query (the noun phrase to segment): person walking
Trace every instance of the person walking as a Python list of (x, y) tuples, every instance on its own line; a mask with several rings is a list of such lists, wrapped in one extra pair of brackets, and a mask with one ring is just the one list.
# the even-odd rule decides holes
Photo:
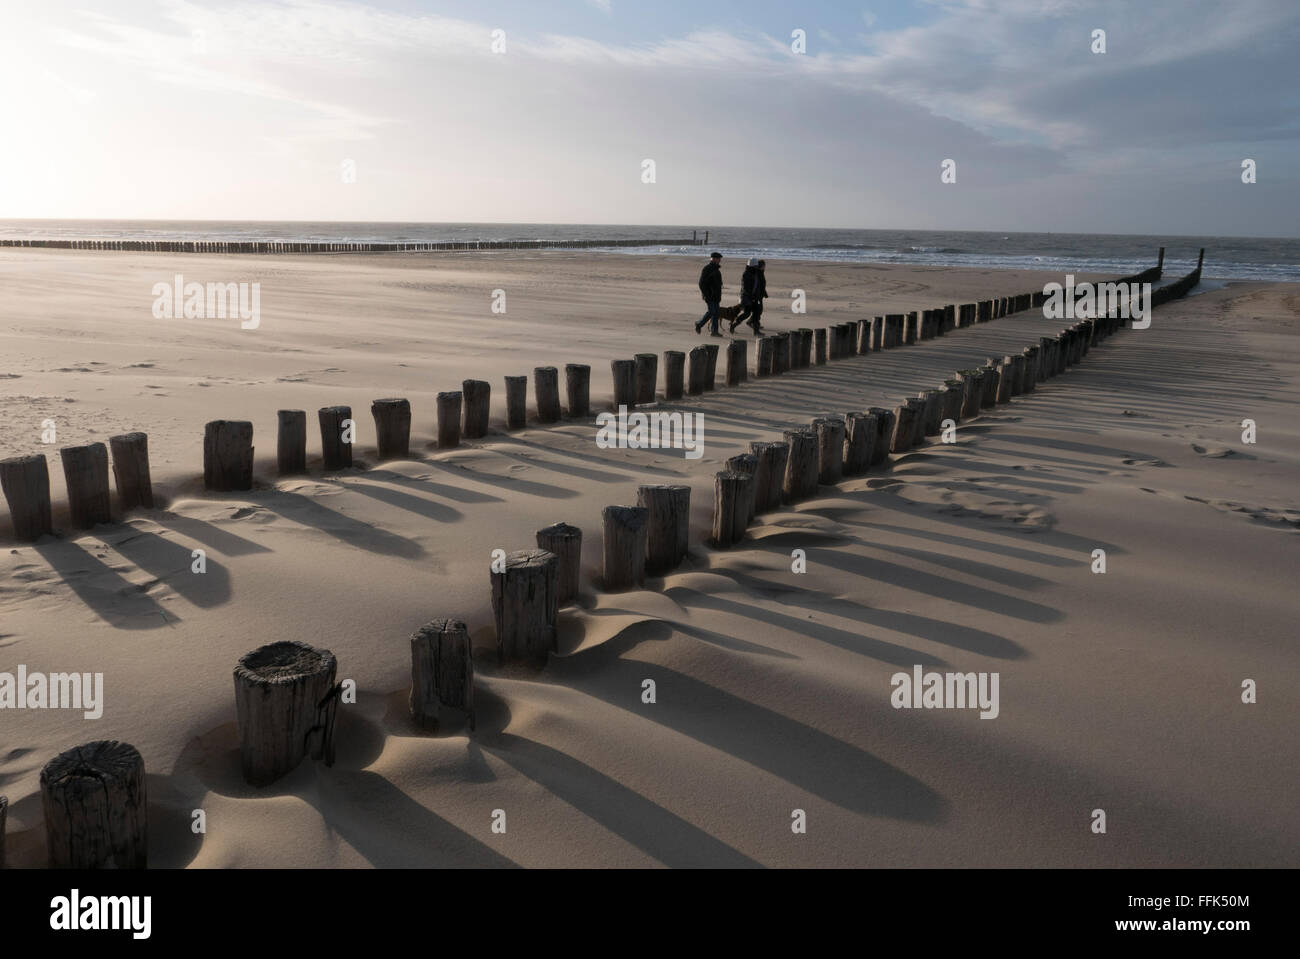
[(761, 318), (763, 311), (763, 300), (768, 297), (765, 275), (765, 260), (759, 259), (757, 263), (757, 272), (754, 297), (754, 304), (748, 322), (751, 327), (755, 336), (762, 335)]
[(761, 313), (761, 299), (758, 298), (759, 280), (758, 259), (750, 258), (742, 276), (741, 285), (741, 308), (731, 322), (729, 332), (733, 335), (737, 327), (752, 315), (756, 306)]
[(698, 285), (703, 299), (706, 304), (706, 312), (702, 318), (694, 324), (696, 333), (700, 333), (705, 323), (711, 321), (711, 335), (720, 337), (718, 312), (721, 304), (723, 282), (720, 267), (722, 256), (719, 252), (712, 252), (709, 262), (701, 271)]

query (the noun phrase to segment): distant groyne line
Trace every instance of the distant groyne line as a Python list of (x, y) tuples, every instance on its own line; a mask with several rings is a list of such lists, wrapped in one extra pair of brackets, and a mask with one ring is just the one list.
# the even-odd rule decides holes
[(708, 243), (709, 231), (700, 238), (697, 231), (691, 238), (651, 239), (486, 240), (386, 242), (240, 240), (89, 239), (0, 238), (0, 247), (39, 248), (102, 251), (228, 254), (248, 254), (391, 253), (608, 248), (613, 247), (700, 246)]

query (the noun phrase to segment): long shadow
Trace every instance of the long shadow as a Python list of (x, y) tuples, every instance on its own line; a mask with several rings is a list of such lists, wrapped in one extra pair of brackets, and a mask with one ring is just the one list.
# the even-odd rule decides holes
[[(506, 458), (540, 469), (603, 483), (624, 482), (633, 477), (623, 473), (614, 473), (601, 470), (571, 466), (541, 457), (521, 454), (504, 448), (505, 444), (499, 443), (493, 446), (491, 452)], [(428, 464), (449, 471), (454, 470), (465, 475), (471, 472), (462, 468), (430, 460)]]
[[(1029, 655), (1020, 645), (999, 635), (971, 627), (909, 613), (868, 606), (843, 597), (835, 597), (803, 590), (783, 591), (774, 598), (783, 605), (810, 610), (817, 613), (837, 615), (944, 645), (995, 658), (1018, 659)], [(715, 569), (715, 573), (731, 578), (740, 587), (755, 593), (771, 585), (760, 578), (741, 573), (735, 570)]]
[(249, 495), (249, 499), (289, 520), (324, 532), (347, 544), (369, 552), (411, 559), (423, 557), (426, 553), (425, 549), (414, 541), (356, 520), (299, 494), (279, 490), (269, 491), (256, 491)]
[(1035, 623), (1049, 623), (1061, 620), (1064, 616), (1060, 611), (1044, 605), (967, 584), (912, 568), (890, 563), (873, 557), (859, 556), (845, 552), (831, 552), (814, 547), (806, 553), (809, 564), (820, 563), (881, 582), (933, 596), (936, 598)]
[(1036, 576), (999, 566), (925, 550), (875, 543), (865, 543), (867, 548), (887, 551), (918, 560), (945, 567), (964, 574), (988, 580), (1007, 587), (1028, 590), (1050, 585), (1049, 581)]
[[(513, 476), (502, 476), (484, 471), (472, 470), (463, 467), (430, 461), (428, 465), (457, 475), (468, 481), (543, 498), (564, 499), (576, 497), (580, 494), (569, 488), (542, 483)], [(486, 498), (498, 502), (504, 502), (500, 497), (491, 496)]]
[(227, 556), (238, 556), (272, 551), (270, 548), (244, 538), (205, 521), (171, 512), (160, 511), (149, 516), (161, 525)]
[(838, 522), (867, 530), (876, 530), (948, 544), (1059, 568), (1077, 565), (1077, 560), (1005, 545), (1000, 543), (983, 541), (911, 527), (899, 527), (886, 524), (868, 522), (864, 523), (838, 518)]
[(40, 542), (33, 547), (77, 596), (104, 621), (116, 629), (139, 630), (162, 628), (179, 621), (143, 591), (148, 587), (133, 584), (74, 542)]
[[(684, 586), (673, 586), (663, 592), (682, 605), (712, 610), (763, 623), (895, 666), (930, 665), (938, 667), (950, 665), (943, 660), (922, 652), (804, 618), (800, 619), (774, 611), (729, 600)], [(724, 575), (722, 570), (710, 570)]]
[[(427, 479), (414, 478), (398, 472), (381, 468), (366, 471), (364, 478), (393, 485), (431, 493), (462, 503), (478, 503), (503, 502), (500, 497), (454, 486), (435, 483)], [(417, 461), (423, 466), (435, 466), (432, 461)], [(460, 470), (464, 475), (478, 477), (470, 470)]]
[(202, 574), (192, 572), (192, 550), (181, 544), (147, 531), (135, 530), (134, 535), (128, 535), (118, 540), (104, 539), (111, 547), (138, 567), (150, 573), (157, 579), (164, 582), (189, 602), (201, 608), (211, 608), (227, 602), (231, 595), (231, 582), (229, 572), (225, 567), (208, 560)]
[[(922, 781), (865, 751), (804, 724), (671, 669), (649, 662), (615, 659), (598, 672), (588, 674), (581, 687), (582, 691), (626, 712), (653, 721), (769, 773), (849, 811), (919, 823), (939, 823), (947, 817), (950, 803)], [(655, 681), (660, 701), (650, 710), (633, 709), (626, 690), (636, 689), (646, 677)], [(563, 661), (551, 661), (558, 675), (563, 673)]]
[(411, 512), (438, 522), (454, 522), (462, 518), (464, 514), (449, 506), (396, 490), (384, 485), (371, 484), (359, 479), (353, 482), (346, 484), (345, 488), (362, 494), (391, 506)]
[(703, 830), (590, 766), (554, 748), (508, 733), (479, 736), (483, 748), (623, 839), (667, 866), (678, 868), (754, 868), (762, 865)]

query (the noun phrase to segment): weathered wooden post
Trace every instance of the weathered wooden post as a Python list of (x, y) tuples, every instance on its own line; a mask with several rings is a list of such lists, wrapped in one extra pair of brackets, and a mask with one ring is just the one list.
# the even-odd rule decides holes
[(790, 330), (785, 335), (788, 342), (787, 350), (788, 362), (787, 369), (794, 369), (799, 368), (800, 364), (801, 348), (801, 336), (798, 330)]
[(323, 470), (337, 470), (352, 468), (352, 442), (350, 436), (346, 438), (344, 433), (354, 428), (351, 419), (351, 409), (347, 406), (324, 407), (317, 411), (321, 434), (323, 457)]
[(783, 500), (787, 503), (793, 503), (816, 495), (818, 486), (819, 461), (817, 437), (812, 429), (794, 429), (783, 431), (783, 438), (789, 448), (786, 470), (783, 482)]
[(1025, 374), (1026, 357), (1022, 354), (1013, 354), (1008, 357), (1004, 357), (1004, 362), (1010, 362), (1012, 368), (1011, 377), (1011, 396), (1016, 396), (1022, 394)]
[(886, 314), (885, 319), (886, 326), (885, 330), (886, 348), (899, 347), (903, 343), (905, 320), (905, 314)]
[(867, 318), (857, 320), (855, 332), (856, 344), (856, 351), (859, 355), (863, 354), (867, 354), (871, 352), (871, 320)]
[(504, 376), (505, 384), (506, 414), (507, 428), (512, 430), (523, 429), (526, 425), (527, 379), (525, 375)]
[(756, 377), (765, 377), (773, 375), (774, 357), (774, 338), (770, 336), (763, 336), (758, 341), (756, 353), (756, 364), (755, 373)]
[(698, 346), (691, 349), (689, 353), (688, 384), (688, 393), (693, 396), (702, 394), (706, 388), (705, 384), (708, 371), (708, 352), (704, 346)]
[(637, 404), (650, 404), (655, 402), (657, 386), (658, 355), (651, 353), (637, 353), (635, 357), (635, 396)]
[(824, 417), (813, 420), (811, 425), (816, 434), (818, 451), (818, 483), (831, 485), (840, 481), (843, 477), (843, 462), (845, 430), (845, 422), (838, 418)]
[(611, 361), (611, 370), (613, 385), (613, 407), (616, 411), (621, 407), (626, 407), (630, 412), (636, 405), (637, 396), (636, 379), (636, 361), (631, 359), (616, 359)]
[(1021, 391), (1025, 393), (1032, 392), (1035, 388), (1038, 378), (1038, 358), (1040, 350), (1039, 346), (1023, 347), (1022, 354), (1024, 359), (1021, 386)]
[(81, 446), (64, 447), (60, 452), (73, 524), (78, 529), (91, 529), (95, 524), (111, 522), (110, 503), (108, 451), (104, 443), (94, 443)]
[(210, 421), (205, 426), (204, 449), (204, 477), (205, 489), (222, 492), (252, 489), (253, 448), (252, 444), (253, 428), (251, 421), (222, 421)]
[(934, 389), (921, 391), (917, 396), (924, 402), (924, 410), (922, 416), (922, 435), (926, 437), (938, 436), (941, 432), (942, 410), (941, 390)]
[(410, 638), (412, 687), (409, 699), (409, 707), (414, 722), (423, 728), (434, 729), (440, 727), (444, 708), (462, 710), (467, 716), (470, 730), (474, 730), (472, 643), (465, 623), (452, 619), (439, 619), (423, 625)]
[(127, 743), (101, 740), (74, 747), (56, 756), (43, 767), (39, 779), (49, 867), (57, 869), (143, 869), (147, 867), (147, 791), (144, 761), (137, 749)]
[(874, 316), (871, 320), (871, 330), (870, 334), (871, 344), (871, 351), (875, 352), (884, 348), (884, 316)]
[(775, 338), (774, 347), (773, 370), (774, 374), (781, 374), (791, 370), (790, 355), (790, 342), (788, 336), (779, 334)]
[(638, 487), (637, 506), (646, 509), (646, 548), (645, 571), (653, 575), (660, 575), (677, 567), (687, 554), (689, 538), (690, 487), (683, 485), (643, 485)]
[(548, 551), (539, 549), (508, 552), (500, 569), (494, 562), (491, 573), (491, 592), (497, 638), (498, 660), (527, 660), (537, 663), (545, 661), (549, 652), (557, 648), (556, 622), (559, 604), (558, 589), (559, 562), (556, 556)]
[(798, 332), (799, 334), (799, 367), (806, 368), (812, 366), (812, 354), (814, 331), (809, 328), (800, 328)]
[(22, 541), (33, 542), (52, 531), (51, 501), (47, 460), (43, 454), (11, 457), (0, 462), (0, 484), (8, 505), (16, 537)]
[(461, 419), (462, 395), (460, 391), (444, 391), (436, 394), (437, 432), (438, 447), (444, 449), (459, 446), (461, 434)]
[(910, 436), (910, 447), (920, 446), (924, 441), (925, 435), (925, 423), (926, 401), (918, 397), (905, 399), (905, 404), (913, 410), (913, 417)]
[(876, 428), (876, 436), (873, 445), (870, 465), (875, 466), (879, 465), (885, 461), (889, 454), (895, 425), (895, 418), (892, 410), (872, 406), (867, 412), (874, 417)]
[(580, 528), (561, 522), (538, 530), (535, 535), (538, 548), (554, 555), (557, 560), (557, 578), (556, 585), (558, 605), (563, 606), (572, 601), (579, 593), (582, 533)]
[(277, 441), (277, 471), (280, 476), (296, 475), (306, 473), (306, 412), (301, 410), (278, 410), (277, 415), (278, 424)]
[(705, 350), (707, 359), (704, 383), (704, 391), (710, 391), (714, 390), (716, 382), (716, 371), (719, 348), (718, 344), (704, 344), (703, 349)]
[(905, 314), (905, 322), (903, 336), (903, 341), (904, 345), (912, 345), (917, 342), (918, 336), (919, 315), (917, 311), (911, 311)]
[(729, 387), (737, 386), (746, 379), (747, 365), (747, 343), (743, 340), (731, 340), (727, 346), (727, 360), (725, 376), (725, 384)]
[(822, 327), (817, 327), (814, 332), (815, 351), (815, 365), (824, 365), (827, 361), (827, 345), (826, 328)]
[(996, 404), (996, 397), (998, 381), (998, 374), (996, 362), (990, 357), (984, 366), (980, 369), (982, 390), (981, 409), (992, 409)]
[(665, 400), (672, 400), (680, 399), (684, 392), (684, 371), (686, 354), (682, 351), (669, 350), (664, 352), (665, 380)]
[(411, 420), (411, 411), (409, 401), (402, 398), (383, 398), (372, 401), (372, 415), (375, 423), (377, 440), (377, 454), (380, 460), (404, 459), (409, 457), (409, 440)]
[(6, 839), (5, 841), (8, 803), (7, 797), (0, 795), (0, 870), (6, 869)]
[(337, 696), (335, 681), (337, 662), (332, 652), (288, 639), (262, 646), (242, 656), (233, 674), (243, 776), (251, 785), (266, 786), (296, 768), (304, 758), (323, 759), (332, 766), (334, 750), (333, 736)]
[[(590, 412), (590, 366), (585, 364), (565, 364), (566, 396), (568, 407), (569, 418), (586, 418)], [(556, 400), (556, 417), (558, 420), (558, 394)]]
[(124, 512), (139, 506), (153, 508), (153, 497), (148, 455), (147, 434), (139, 431), (110, 437), (112, 467), (121, 507)]
[(1054, 374), (1055, 361), (1053, 355), (1054, 338), (1046, 337), (1040, 337), (1039, 342), (1040, 351), (1039, 355), (1038, 378), (1040, 382), (1044, 381)]
[(743, 538), (748, 524), (749, 504), (752, 494), (754, 479), (750, 474), (723, 470), (715, 475), (715, 497), (711, 544), (717, 548), (727, 548)]
[(997, 365), (997, 385), (995, 395), (995, 403), (1000, 404), (1008, 403), (1011, 397), (1012, 381), (1014, 373), (1014, 367), (1011, 361), (1011, 357), (1007, 356)]
[(965, 392), (963, 382), (959, 379), (947, 379), (942, 392), (942, 419), (951, 419), (956, 425), (962, 418), (962, 409)]
[(537, 406), (537, 418), (540, 423), (548, 424), (559, 422), (561, 418), (561, 409), (559, 396), (558, 371), (556, 367), (539, 367), (534, 369), (534, 390)]
[(608, 592), (643, 586), (645, 577), (648, 510), (643, 507), (621, 506), (606, 506), (602, 512), (603, 526), (603, 586)]
[(845, 416), (845, 433), (843, 445), (843, 475), (848, 476), (857, 476), (867, 472), (870, 465), (876, 433), (876, 425), (874, 417), (870, 414), (862, 412), (847, 412)]
[(897, 454), (910, 450), (912, 445), (912, 433), (916, 411), (914, 407), (905, 402), (894, 409), (894, 428), (889, 447), (891, 453)]
[(462, 382), (463, 410), (463, 419), (462, 434), (464, 438), (479, 438), (487, 435), (489, 422), (491, 390), (489, 382), (480, 380), (467, 379)]
[(725, 471), (742, 473), (754, 479), (745, 489), (745, 494), (747, 498), (747, 510), (745, 518), (746, 526), (753, 521), (756, 514), (756, 505), (757, 481), (756, 477), (757, 465), (757, 456), (751, 453), (744, 453), (728, 458), (725, 462)]
[(779, 508), (782, 502), (783, 488), (789, 453), (789, 444), (782, 442), (756, 442), (750, 444), (751, 453), (755, 455), (758, 463), (754, 472), (755, 482), (755, 513)]

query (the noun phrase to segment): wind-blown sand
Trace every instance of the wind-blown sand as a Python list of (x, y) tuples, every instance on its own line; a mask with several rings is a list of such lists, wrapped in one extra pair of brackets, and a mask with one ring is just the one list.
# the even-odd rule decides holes
[[(1234, 284), (1159, 309), (1149, 330), (1119, 332), (1063, 375), (960, 428), (955, 446), (932, 442), (802, 504), (760, 517), (743, 544), (724, 553), (704, 547), (715, 473), (727, 457), (822, 414), (896, 403), (974, 363), (1018, 349), (1063, 326), (1027, 312), (923, 343), (724, 389), (674, 407), (705, 414), (706, 452), (599, 450), (591, 420), (505, 434), (502, 376), (569, 362), (591, 363), (594, 407), (610, 400), (608, 359), (696, 346), (698, 260), (576, 253), (379, 257), (207, 257), (8, 250), (0, 252), (0, 456), (45, 451), (59, 507), (65, 499), (56, 449), (137, 428), (148, 432), (160, 507), (92, 531), (20, 546), (0, 516), (0, 670), (104, 672), (104, 718), (57, 710), (0, 711), (0, 792), (9, 796), (10, 864), (44, 863), (38, 772), (58, 751), (91, 739), (124, 739), (142, 750), (150, 776), (150, 863), (159, 866), (1297, 866), (1300, 843), (1294, 796), (1300, 655), (1295, 646), (1300, 295), (1294, 285)], [(231, 671), (242, 653), (282, 638), (329, 647), (360, 696), (339, 712), (337, 765), (307, 763), (267, 790), (245, 786), (239, 773)], [(1060, 275), (772, 261), (767, 326), (774, 331), (1026, 291)], [(533, 547), (535, 529), (561, 519), (585, 530), (583, 596), (561, 614), (560, 652), (543, 671), (496, 667), (488, 581), (489, 551)], [(681, 569), (637, 592), (598, 592), (601, 508), (634, 502), (638, 483), (690, 484), (693, 552)], [(425, 735), (406, 719), (411, 632), (447, 615), (465, 619), (478, 647), (478, 731)], [(177, 273), (192, 281), (261, 282), (261, 328), (241, 331), (237, 320), (154, 320), (151, 287)], [(1000, 714), (891, 708), (890, 676), (914, 667), (1000, 673)], [(205, 495), (200, 479), (202, 423), (218, 418), (254, 421), (259, 487), (248, 494)], [(453, 451), (434, 450), (434, 394), (470, 377), (492, 382), (494, 432)], [(313, 409), (350, 403), (360, 427), (355, 470), (322, 476)], [(376, 464), (368, 401), (391, 395), (412, 400), (414, 460)], [(308, 409), (310, 477), (278, 482), (273, 464), (277, 408)], [(789, 289), (807, 291), (808, 315), (789, 314)], [(208, 550), (207, 574), (190, 573), (192, 549)], [(190, 833), (191, 810), (207, 811), (207, 835)], [(1259, 683), (1259, 703), (1241, 703), (1242, 680)], [(56, 419), (57, 444), (41, 446), (43, 419)], [(1258, 422), (1258, 444), (1242, 444), (1242, 419)], [(807, 835), (790, 831), (793, 809), (807, 811)], [(806, 550), (808, 573), (791, 573), (793, 549)], [(1095, 548), (1107, 550), (1107, 573), (1089, 571)], [(657, 681), (657, 703), (641, 702), (644, 679)], [(491, 313), (495, 289), (506, 290), (507, 314)], [(1106, 835), (1089, 829), (1097, 808), (1107, 811)], [(729, 294), (738, 286), (739, 264), (724, 265)], [(492, 833), (493, 810), (506, 811), (507, 833)]]

